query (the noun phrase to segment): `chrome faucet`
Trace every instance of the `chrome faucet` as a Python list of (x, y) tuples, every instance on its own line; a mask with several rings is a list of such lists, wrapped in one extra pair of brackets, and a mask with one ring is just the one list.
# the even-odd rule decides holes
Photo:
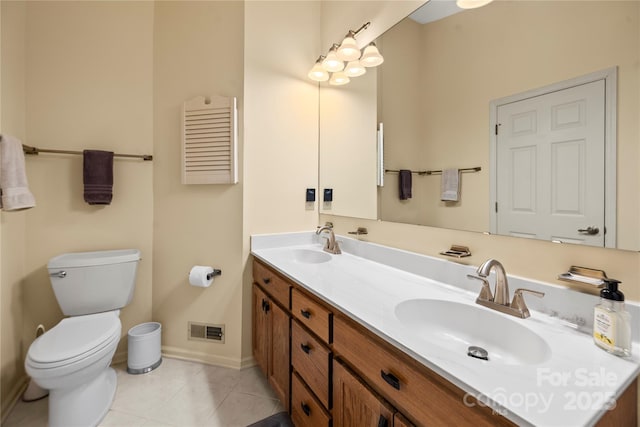
[[(545, 293), (521, 288), (515, 290), (513, 300), (509, 303), (509, 293), (508, 282), (505, 270), (502, 264), (498, 261), (494, 259), (489, 259), (477, 268), (477, 275), (467, 275), (468, 278), (482, 281), (482, 290), (475, 302), (481, 305), (511, 315), (522, 318), (526, 318), (531, 315), (526, 305), (522, 294), (526, 292), (539, 297), (543, 297)], [(496, 282), (494, 290), (494, 294), (492, 294), (488, 279), (492, 268), (496, 273)]]
[(324, 231), (329, 231), (329, 236), (323, 249), (326, 252), (333, 254), (342, 254), (338, 243), (335, 239), (335, 235), (333, 231), (333, 227), (330, 225), (326, 225), (324, 226), (319, 226), (317, 230), (316, 229), (316, 234), (319, 235)]

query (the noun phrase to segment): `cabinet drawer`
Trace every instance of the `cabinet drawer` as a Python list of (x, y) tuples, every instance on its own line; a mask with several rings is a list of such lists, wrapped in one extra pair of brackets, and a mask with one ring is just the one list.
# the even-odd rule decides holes
[(298, 375), (294, 372), (292, 376), (291, 416), (293, 422), (296, 427), (326, 427), (330, 426), (330, 415), (323, 409), (321, 404), (306, 387)]
[(292, 364), (294, 368), (315, 394), (325, 408), (330, 409), (330, 386), (329, 382), (331, 359), (331, 351), (326, 347), (303, 328), (297, 321), (292, 321), (292, 327), (291, 350)]
[(334, 323), (334, 343), (333, 348), (336, 354), (345, 360), (377, 391), (417, 425), (493, 426), (498, 425), (513, 425), (503, 417), (492, 414), (488, 408), (470, 408), (464, 404), (471, 399), (464, 399), (465, 393), (442, 378), (364, 328), (341, 316), (336, 316)]
[(293, 314), (298, 320), (322, 339), (326, 343), (330, 343), (332, 338), (331, 333), (332, 313), (327, 309), (314, 301), (296, 289), (292, 290), (292, 304), (291, 309)]
[(291, 285), (267, 267), (257, 261), (254, 260), (253, 265), (253, 280), (257, 283), (276, 301), (288, 309), (290, 308), (290, 303), (289, 292)]

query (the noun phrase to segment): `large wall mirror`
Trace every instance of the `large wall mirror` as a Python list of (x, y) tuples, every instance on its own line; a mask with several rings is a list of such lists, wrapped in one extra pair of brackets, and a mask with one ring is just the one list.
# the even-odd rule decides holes
[[(375, 41), (386, 59), (383, 65), (341, 87), (320, 86), (320, 189), (333, 188), (333, 202), (321, 204), (321, 213), (447, 228), (585, 244), (640, 251), (640, 1), (496, 1), (478, 9), (442, 14), (438, 9), (453, 2), (432, 0), (411, 16), (399, 22)], [(495, 227), (495, 202), (501, 191), (511, 198), (511, 209), (526, 212), (534, 205), (564, 219), (579, 218), (587, 204), (603, 212), (603, 218), (572, 223), (572, 228), (581, 230), (575, 238), (554, 231), (546, 219), (526, 221), (537, 226), (530, 232), (513, 232)], [(534, 128), (561, 129), (595, 121), (602, 121), (589, 136), (564, 133), (561, 139), (535, 149), (537, 134), (510, 150), (500, 152), (505, 134), (525, 134)], [(473, 170), (459, 173), (459, 201), (441, 201), (441, 174), (412, 174), (412, 198), (400, 200), (398, 170), (439, 171), (455, 168)], [(377, 129), (382, 122), (384, 129), (384, 187), (376, 186)], [(599, 79), (603, 81), (586, 90), (595, 93), (595, 102), (573, 88)], [(608, 222), (611, 239), (588, 242), (594, 227), (602, 237)], [(551, 94), (548, 108), (535, 117), (541, 94)], [(501, 122), (498, 139), (495, 135), (496, 116)], [(595, 138), (601, 146), (585, 148)], [(513, 110), (516, 100), (529, 100)]]

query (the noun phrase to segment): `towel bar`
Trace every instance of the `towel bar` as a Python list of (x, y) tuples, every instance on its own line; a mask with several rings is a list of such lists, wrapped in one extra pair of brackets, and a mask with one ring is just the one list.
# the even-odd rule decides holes
[[(430, 175), (441, 174), (443, 170), (424, 170), (422, 171), (411, 171), (412, 174), (425, 175)], [(461, 172), (476, 172), (481, 171), (481, 167), (473, 167), (471, 168), (464, 168), (458, 170)], [(398, 173), (399, 171), (400, 170), (385, 169), (385, 173)]]
[[(25, 145), (23, 143), (23, 150), (24, 154), (31, 155), (37, 155), (40, 153), (51, 153), (62, 154), (81, 155), (84, 153), (80, 151), (63, 150), (45, 149), (41, 149), (36, 147)], [(139, 158), (145, 161), (149, 161), (153, 160), (153, 156), (151, 155), (120, 154), (114, 152), (114, 157), (133, 158)]]

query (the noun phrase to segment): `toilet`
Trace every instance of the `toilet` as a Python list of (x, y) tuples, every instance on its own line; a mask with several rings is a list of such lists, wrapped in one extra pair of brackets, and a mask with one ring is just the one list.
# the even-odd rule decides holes
[(119, 317), (120, 308), (129, 304), (133, 296), (137, 269), (141, 251), (133, 249), (92, 252), (68, 253), (51, 258), (47, 266), (52, 287), (59, 305), (66, 317), (54, 327), (36, 339), (29, 348), (25, 362), (26, 373), (40, 386), (49, 390), (49, 427), (97, 426), (110, 409), (116, 390), (116, 374), (110, 365), (120, 339), (122, 326)]

